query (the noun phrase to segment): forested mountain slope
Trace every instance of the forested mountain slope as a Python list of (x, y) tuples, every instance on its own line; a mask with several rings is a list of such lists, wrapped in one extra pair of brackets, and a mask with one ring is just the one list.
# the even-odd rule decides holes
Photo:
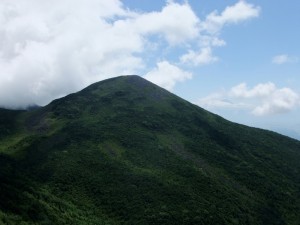
[(182, 99), (138, 76), (122, 76), (96, 83), (78, 92), (52, 102), (47, 106), (28, 111), (0, 110), (0, 224), (170, 224), (174, 225), (189, 224), (300, 224), (300, 142), (273, 132), (249, 127), (230, 122)]

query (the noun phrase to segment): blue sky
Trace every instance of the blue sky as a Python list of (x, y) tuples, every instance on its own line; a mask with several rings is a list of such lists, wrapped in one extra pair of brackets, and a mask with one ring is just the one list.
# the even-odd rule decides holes
[(273, 1), (261, 0), (228, 1), (180, 0), (167, 1), (161, 0), (152, 1), (146, 0), (68, 0), (40, 1), (36, 0), (20, 1), (1, 0), (0, 8), (0, 107), (15, 108), (33, 104), (45, 105), (54, 99), (79, 90), (94, 82), (123, 74), (137, 74), (167, 89), (185, 99), (233, 121), (257, 127), (275, 130), (300, 139), (300, 44), (300, 29), (298, 29), (300, 18), (300, 2), (295, 0), (286, 1), (280, 0)]
[[(287, 88), (292, 90), (296, 93), (300, 93), (300, 47), (299, 43), (300, 37), (300, 29), (297, 29), (300, 19), (300, 1), (280, 1), (248, 1), (246, 2), (260, 8), (259, 16), (237, 24), (228, 25), (222, 29), (220, 36), (226, 42), (226, 46), (224, 46), (214, 49), (214, 54), (219, 58), (217, 62), (207, 65), (190, 69), (195, 74), (192, 79), (177, 84), (174, 89), (174, 93), (190, 101), (206, 108), (233, 121), (263, 128), (275, 130), (299, 138), (300, 136), (300, 116), (299, 103), (284, 112), (271, 112), (264, 115), (253, 115), (250, 109), (244, 109), (232, 107), (212, 106), (209, 107), (204, 104), (199, 103), (199, 99), (202, 99), (210, 95), (225, 93), (229, 91), (235, 86), (241, 83), (247, 83), (249, 89), (259, 84), (273, 83), (278, 89)], [(222, 12), (226, 7), (234, 5), (238, 1), (209, 1), (189, 0), (189, 4), (195, 13), (200, 19), (204, 19), (210, 13), (215, 10)], [(155, 1), (155, 4), (149, 1), (143, 1), (125, 0), (124, 3), (129, 7), (145, 11), (159, 10), (164, 5), (164, 1)], [(242, 102), (227, 96), (221, 96), (223, 100)], [(277, 56), (281, 61), (276, 63), (273, 58)], [(258, 105), (260, 101), (251, 99)]]

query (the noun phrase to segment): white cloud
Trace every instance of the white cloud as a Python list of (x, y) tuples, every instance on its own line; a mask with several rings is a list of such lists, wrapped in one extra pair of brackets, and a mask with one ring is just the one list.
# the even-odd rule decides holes
[(293, 90), (287, 87), (281, 88), (277, 88), (275, 84), (268, 82), (269, 83), (259, 84), (255, 86), (251, 89), (248, 88), (246, 83), (242, 83), (232, 88), (229, 92), (216, 93), (208, 96), (197, 101), (197, 104), (203, 107), (208, 109), (219, 108), (231, 108), (249, 110), (253, 115), (258, 116), (263, 116), (286, 113), (294, 109), (300, 105), (300, 95)]
[(298, 58), (293, 56), (290, 56), (286, 54), (280, 54), (282, 55), (277, 55), (273, 57), (272, 62), (272, 63), (277, 64), (281, 65), (280, 64), (290, 63), (294, 63), (298, 62)]
[(279, 114), (288, 112), (295, 108), (297, 106), (299, 106), (300, 101), (299, 94), (288, 88), (283, 88), (281, 89), (275, 89), (273, 93), (272, 92), (268, 98), (269, 99), (264, 100), (262, 104), (255, 107), (252, 111), (253, 114), (259, 116), (263, 116), (273, 114)]
[[(57, 97), (76, 91), (93, 82), (122, 74), (136, 74), (146, 67), (142, 54), (147, 52), (147, 45), (153, 35), (164, 38), (171, 45), (187, 41), (194, 38), (198, 35), (198, 19), (188, 4), (168, 3), (160, 12), (138, 13), (125, 9), (120, 0), (90, 0), (86, 1), (74, 0), (59, 1), (55, 0), (48, 3), (44, 1), (30, 0), (26, 2), (2, 0), (0, 6), (0, 106), (9, 107), (20, 107), (35, 103), (44, 104)], [(182, 18), (179, 24), (176, 18)], [(169, 47), (164, 43), (164, 48)]]
[[(133, 22), (134, 26), (144, 34), (162, 34), (165, 38), (170, 44), (175, 44), (180, 43), (196, 38), (199, 34), (199, 28), (198, 24), (200, 21), (191, 8), (188, 4), (181, 5), (177, 3), (173, 2), (169, 2), (166, 7), (163, 8), (161, 12), (153, 12), (142, 15), (137, 17)], [(180, 22), (177, 21), (180, 17)]]
[(205, 47), (200, 50), (200, 52), (197, 52), (197, 53), (191, 50), (186, 54), (180, 57), (180, 61), (183, 63), (198, 65), (203, 65), (212, 63), (218, 60), (218, 58), (212, 55), (212, 52), (210, 47)]
[(158, 63), (157, 64), (157, 68), (154, 69), (145, 75), (144, 78), (168, 90), (172, 90), (172, 89), (175, 85), (177, 82), (181, 82), (192, 78), (192, 74), (189, 72), (184, 71), (177, 67), (177, 66), (173, 65), (166, 61), (162, 61)]
[(200, 49), (197, 53), (193, 50), (190, 50), (185, 54), (180, 57), (181, 62), (191, 64), (191, 62), (195, 66), (211, 63), (217, 61), (217, 57), (213, 56), (212, 51), (212, 47), (218, 47), (226, 45), (225, 41), (219, 38), (220, 32), (225, 25), (230, 24), (235, 24), (254, 18), (258, 17), (260, 13), (260, 7), (250, 4), (245, 1), (240, 1), (235, 4), (231, 6), (226, 7), (220, 14), (216, 11), (214, 11), (208, 15), (205, 20), (200, 22), (200, 28), (201, 34), (198, 39), (199, 41)]
[(247, 1), (239, 1), (234, 5), (226, 7), (224, 11), (220, 14), (219, 15), (217, 11), (215, 11), (209, 14), (206, 18), (206, 19), (202, 25), (202, 28), (210, 33), (217, 33), (221, 30), (224, 25), (232, 23), (237, 23), (254, 18), (259, 16), (260, 11), (260, 7), (254, 5), (246, 2)]
[(226, 45), (226, 42), (218, 37), (215, 36), (203, 35), (199, 37), (198, 41), (198, 45), (203, 48), (204, 47), (221, 47)]
[[(218, 58), (212, 55), (213, 47), (224, 46), (226, 42), (217, 35), (209, 33), (212, 25), (218, 24), (218, 32), (225, 23), (233, 23), (255, 17), (258, 12), (258, 8), (245, 2), (228, 7), (219, 15), (215, 12), (209, 15), (205, 21), (201, 21), (193, 11), (188, 3), (179, 4), (173, 1), (167, 1), (166, 5), (159, 11), (145, 12), (136, 12), (126, 8), (120, 0), (63, 0), (44, 1), (34, 0), (20, 1), (0, 0), (0, 107), (20, 107), (35, 103), (43, 105), (55, 98), (76, 91), (94, 82), (122, 74), (138, 74), (142, 71), (151, 71), (145, 76), (166, 88), (172, 89), (176, 83), (192, 78), (192, 74), (183, 70), (176, 66), (168, 63), (168, 58), (164, 61), (157, 63), (157, 69), (149, 68), (148, 62), (152, 62), (148, 55), (158, 55), (165, 51), (171, 52), (172, 57), (178, 57), (182, 62), (197, 66), (214, 62)], [(177, 50), (187, 48), (184, 56), (180, 57)], [(196, 43), (200, 46), (199, 50), (191, 50)], [(236, 9), (244, 10), (242, 15), (237, 14)], [(156, 50), (150, 47), (157, 44)]]
[(273, 83), (269, 82), (264, 84), (259, 84), (252, 88), (253, 89), (248, 89), (247, 85), (246, 83), (242, 83), (232, 88), (231, 87), (230, 95), (234, 97), (247, 98), (266, 97), (270, 96), (275, 90), (276, 92), (276, 87)]
[(250, 107), (247, 104), (243, 103), (234, 102), (230, 100), (226, 94), (222, 93), (215, 93), (200, 99), (196, 102), (196, 104), (204, 108), (209, 109), (220, 108), (237, 109), (241, 109)]

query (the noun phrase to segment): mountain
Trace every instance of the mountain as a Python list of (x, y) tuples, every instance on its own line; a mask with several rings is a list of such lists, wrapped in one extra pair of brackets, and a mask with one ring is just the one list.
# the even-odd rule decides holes
[(182, 99), (138, 76), (122, 76), (93, 84), (81, 91), (53, 101), (49, 105), (28, 111), (0, 109), (0, 224), (131, 224), (170, 224), (174, 225), (191, 224), (300, 224), (300, 142), (277, 133), (245, 126), (230, 122)]

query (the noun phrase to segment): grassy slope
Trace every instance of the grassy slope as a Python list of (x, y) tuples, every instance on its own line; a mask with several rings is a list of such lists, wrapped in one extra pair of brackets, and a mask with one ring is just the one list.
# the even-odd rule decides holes
[(128, 76), (108, 80), (92, 85), (80, 92), (55, 101), (45, 107), (28, 112), (0, 110), (0, 158), (0, 224), (20, 224), (20, 220), (25, 224), (192, 224), (299, 224), (300, 198), (300, 164), (300, 142), (272, 132), (247, 127), (229, 122), (181, 99), (158, 87), (136, 76)]

